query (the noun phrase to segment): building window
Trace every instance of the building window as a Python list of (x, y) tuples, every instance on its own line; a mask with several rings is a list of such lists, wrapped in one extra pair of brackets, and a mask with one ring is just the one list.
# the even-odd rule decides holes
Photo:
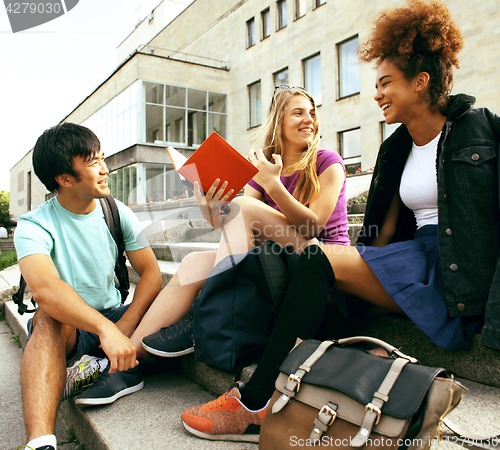
[(339, 140), (340, 154), (344, 161), (347, 173), (354, 174), (361, 166), (361, 132), (360, 127), (356, 129), (350, 130), (339, 133)]
[(249, 48), (255, 45), (255, 19), (253, 18), (249, 20), (248, 20), (246, 24), (247, 24), (247, 48)]
[(24, 189), (24, 171), (20, 171), (18, 175), (18, 192), (22, 192)]
[(289, 72), (288, 67), (284, 69), (275, 73), (273, 79), (274, 77), (274, 84), (275, 86), (282, 85), (289, 85)]
[(114, 154), (139, 142), (138, 128), (139, 120), (139, 115), (146, 114), (152, 118), (153, 122), (158, 121), (157, 126), (151, 133), (156, 132), (156, 136), (160, 139), (162, 131), (162, 112), (159, 118), (161, 107), (157, 106), (163, 104), (163, 85), (151, 83), (147, 90), (145, 97), (148, 105), (152, 106), (144, 111), (140, 110), (138, 115), (138, 104), (140, 102), (138, 85), (140, 85), (142, 81), (137, 81), (124, 90), (82, 123), (82, 125), (91, 129), (99, 138), (101, 143), (101, 147), (105, 149), (107, 157)]
[(264, 39), (270, 36), (270, 9), (268, 8), (261, 12), (262, 28), (262, 39)]
[(298, 19), (305, 15), (306, 11), (306, 0), (295, 0), (295, 19)]
[(338, 45), (338, 54), (339, 62), (338, 60), (339, 74), (339, 98), (346, 97), (360, 92), (359, 63), (357, 52), (359, 41), (358, 37), (356, 37)]
[(381, 138), (382, 142), (386, 140), (400, 125), (400, 123), (390, 124), (388, 124), (384, 121), (380, 123), (381, 127)]
[(156, 144), (186, 145), (192, 147), (198, 147), (212, 131), (217, 131), (224, 139), (226, 136), (227, 123), (226, 102), (226, 95), (194, 89), (157, 83), (143, 82), (145, 107), (145, 142)]
[(314, 0), (314, 8), (317, 8), (322, 5), (326, 3), (326, 0)]
[(285, 28), (287, 25), (287, 0), (277, 0), (277, 4), (278, 30)]
[(259, 81), (248, 86), (249, 100), (249, 126), (250, 128), (258, 126), (262, 124), (262, 119), (261, 96), (261, 82)]
[(319, 54), (318, 54), (303, 61), (304, 77), (304, 87), (313, 97), (317, 106), (321, 105), (322, 101), (321, 92), (321, 58)]

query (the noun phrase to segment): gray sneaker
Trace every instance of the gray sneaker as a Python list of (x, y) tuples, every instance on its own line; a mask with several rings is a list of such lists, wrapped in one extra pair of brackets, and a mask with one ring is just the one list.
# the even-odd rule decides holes
[(186, 316), (178, 322), (168, 327), (162, 328), (158, 332), (142, 338), (142, 345), (145, 350), (152, 354), (163, 357), (176, 357), (188, 354), (194, 352), (193, 333), (193, 314), (190, 310)]
[(80, 359), (74, 362), (71, 366), (67, 368), (66, 382), (61, 401), (63, 401), (69, 397), (80, 393), (85, 389), (93, 384), (98, 378), (100, 374), (104, 371), (108, 364), (107, 358), (100, 358), (87, 355), (83, 355)]
[(75, 399), (75, 405), (103, 405), (112, 403), (123, 396), (131, 394), (143, 388), (144, 384), (142, 378), (140, 366), (138, 365), (125, 371), (117, 371), (109, 375), (109, 364), (106, 369), (94, 384)]

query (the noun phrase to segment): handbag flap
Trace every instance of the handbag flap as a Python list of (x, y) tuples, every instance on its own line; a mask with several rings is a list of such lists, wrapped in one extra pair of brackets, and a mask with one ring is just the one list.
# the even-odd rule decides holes
[[(390, 369), (394, 359), (375, 356), (362, 349), (351, 347), (341, 347), (333, 345), (327, 349), (325, 353), (302, 378), (302, 383), (331, 388), (340, 391), (362, 404), (366, 405), (372, 401), (374, 394), (380, 387)], [(383, 405), (383, 413), (399, 419), (407, 419), (415, 414), (423, 401), (432, 382), (437, 375), (445, 376), (444, 369), (424, 366), (417, 364), (406, 364), (394, 385), (389, 395), (389, 400)], [(280, 367), (280, 371), (288, 375), (294, 374), (297, 370), (316, 349), (321, 342), (313, 340), (308, 340), (302, 342), (289, 354)]]
[[(361, 426), (365, 411), (365, 406), (339, 391), (324, 387), (303, 384), (298, 392), (293, 399), (319, 410), (325, 405), (331, 403), (337, 406), (336, 412), (339, 418), (357, 426)], [(394, 438), (400, 436), (408, 423), (408, 419), (400, 419), (392, 417), (386, 414), (382, 414), (378, 425), (374, 426), (373, 431), (381, 435)], [(281, 372), (276, 381), (276, 388), (281, 394), (285, 393), (284, 389), (289, 378)]]

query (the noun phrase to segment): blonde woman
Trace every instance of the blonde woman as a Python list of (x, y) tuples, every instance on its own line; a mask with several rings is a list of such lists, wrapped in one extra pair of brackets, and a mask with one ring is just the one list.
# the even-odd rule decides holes
[[(202, 213), (210, 222), (217, 216), (213, 226), (224, 231), (218, 252), (194, 252), (185, 257), (173, 278), (158, 296), (130, 338), (137, 350), (139, 361), (144, 351), (163, 357), (175, 357), (193, 352), (191, 305), (215, 265), (229, 254), (244, 253), (271, 238), (283, 246), (292, 245), (299, 253), (313, 237), (327, 244), (349, 245), (345, 190), (345, 171), (342, 159), (336, 152), (319, 149), (319, 122), (314, 101), (311, 95), (301, 87), (276, 86), (265, 130), (263, 150), (251, 151), (247, 157), (260, 171), (245, 188), (245, 196), (236, 198), (229, 206), (231, 211), (225, 216), (217, 215), (221, 204), (231, 195), (232, 190), (223, 195), (226, 184), (216, 180), (206, 194), (202, 196), (195, 182), (195, 194)], [(113, 398), (113, 386), (106, 386), (104, 379), (98, 381), (83, 393), (85, 404), (93, 401), (101, 405), (106, 398)]]

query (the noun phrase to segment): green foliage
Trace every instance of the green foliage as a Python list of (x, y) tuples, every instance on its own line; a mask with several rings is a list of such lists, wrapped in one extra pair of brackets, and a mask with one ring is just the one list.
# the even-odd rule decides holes
[(11, 342), (15, 344), (20, 348), (22, 348), (21, 344), (19, 340), (19, 335), (15, 334), (17, 335), (13, 335), (10, 339)]
[(8, 251), (0, 254), (0, 270), (2, 270), (6, 268), (14, 265), (17, 264), (17, 255), (16, 251)]
[(15, 226), (15, 222), (12, 220), (9, 209), (9, 193), (4, 190), (0, 192), (0, 225), (4, 225), (3, 226), (8, 229)]

